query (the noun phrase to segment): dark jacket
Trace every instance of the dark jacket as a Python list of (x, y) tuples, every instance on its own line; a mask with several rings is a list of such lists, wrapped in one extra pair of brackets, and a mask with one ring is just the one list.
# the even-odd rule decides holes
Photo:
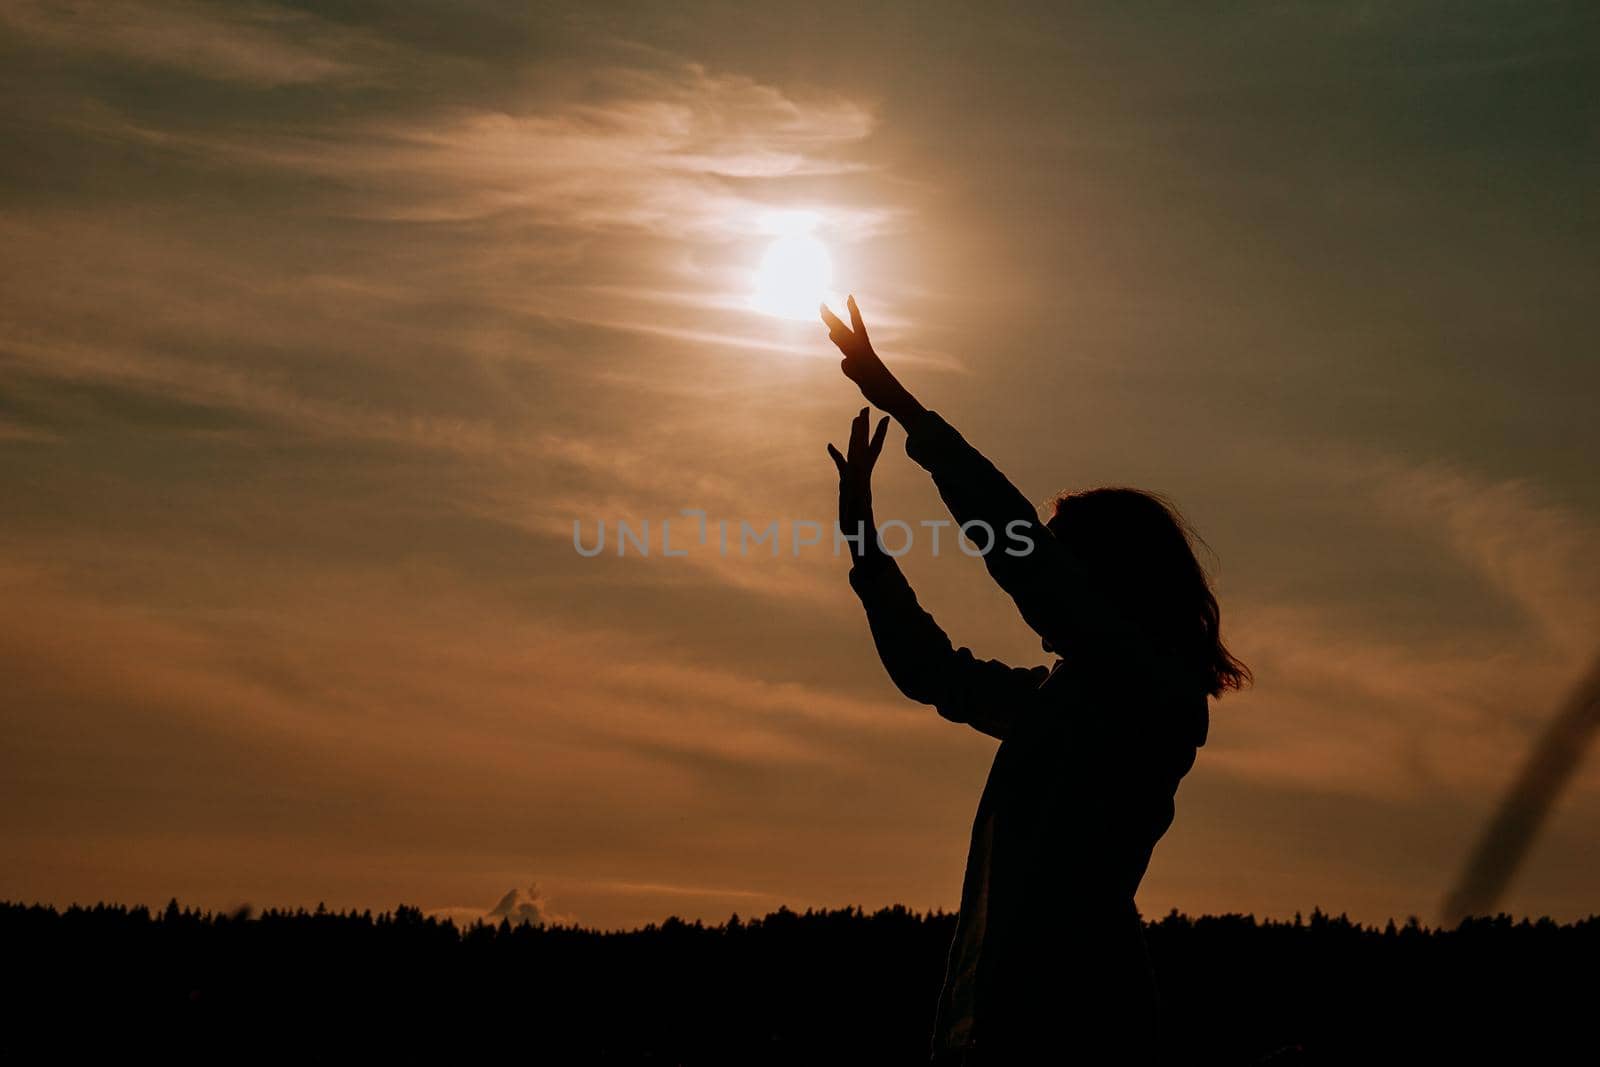
[[(1204, 691), (1146, 643), (1137, 627), (1040, 521), (1033, 505), (937, 414), (927, 411), (908, 429), (907, 453), (928, 471), (958, 524), (981, 520), (996, 533), (984, 564), (1033, 629), (1063, 655), (1053, 667), (1015, 668), (956, 647), (920, 605), (894, 560), (876, 552), (857, 562), (849, 577), (866, 609), (875, 644), (892, 679), (904, 694), (1001, 741), (975, 817), (957, 930), (936, 1019), (935, 1049), (976, 1048), (1001, 1058), (1049, 1047), (1101, 1051), (1111, 1062), (1141, 1059), (1154, 1037), (1156, 1001), (1134, 898), (1155, 844), (1173, 821), (1175, 791), (1206, 737), (1208, 714)], [(972, 540), (981, 547), (987, 536), (975, 528)]]

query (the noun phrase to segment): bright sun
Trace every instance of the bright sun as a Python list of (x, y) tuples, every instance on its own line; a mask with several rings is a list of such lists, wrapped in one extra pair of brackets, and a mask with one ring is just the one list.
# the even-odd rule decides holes
[(819, 304), (825, 299), (832, 280), (832, 262), (826, 246), (812, 233), (819, 220), (814, 213), (794, 211), (777, 213), (765, 220), (765, 229), (778, 235), (768, 247), (755, 274), (751, 302), (752, 308), (765, 313), (790, 319), (808, 319), (816, 316)]

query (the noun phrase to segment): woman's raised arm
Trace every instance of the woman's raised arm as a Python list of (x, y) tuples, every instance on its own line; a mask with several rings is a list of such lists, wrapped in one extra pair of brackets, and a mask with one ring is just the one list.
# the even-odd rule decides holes
[(893, 683), (908, 698), (934, 706), (943, 718), (968, 724), (994, 738), (1006, 738), (1022, 699), (1041, 684), (1049, 672), (1046, 667), (1018, 668), (996, 661), (977, 658), (968, 648), (956, 648), (935, 621), (920, 605), (894, 560), (878, 548), (871, 499), (871, 473), (885, 441), (886, 418), (868, 438), (868, 410), (864, 408), (852, 423), (851, 435), (844, 455), (831, 444), (827, 448), (839, 472), (839, 529), (852, 536), (853, 565), (849, 580), (865, 608), (876, 649)]
[(1056, 650), (1066, 649), (1086, 639), (1137, 642), (1140, 634), (1106, 593), (1098, 588), (1073, 554), (1050, 533), (1030, 501), (991, 463), (936, 413), (925, 409), (886, 367), (871, 345), (853, 296), (847, 301), (852, 320), (850, 327), (823, 306), (822, 317), (843, 357), (840, 369), (859, 386), (866, 399), (891, 414), (907, 431), (906, 452), (930, 473), (947, 507), (975, 547), (984, 549), (983, 558), (991, 577), (1013, 598), (1024, 620)]

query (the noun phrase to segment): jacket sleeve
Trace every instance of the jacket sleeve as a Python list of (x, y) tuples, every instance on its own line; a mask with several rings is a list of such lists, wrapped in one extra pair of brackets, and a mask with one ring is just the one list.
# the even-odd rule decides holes
[(1009, 734), (1018, 706), (1050, 675), (1048, 667), (1018, 668), (993, 660), (980, 660), (966, 647), (955, 649), (947, 636), (920, 604), (894, 559), (880, 554), (856, 565), (850, 572), (850, 582), (865, 607), (873, 640), (890, 678), (906, 697), (933, 706), (944, 719), (967, 724), (990, 736), (1003, 740)]
[(1086, 636), (1098, 643), (1112, 641), (1131, 651), (1142, 644), (1137, 628), (1094, 584), (1081, 564), (1040, 520), (1036, 508), (997, 468), (933, 411), (925, 411), (911, 424), (906, 441), (907, 454), (931, 474), (939, 494), (958, 524), (986, 523), (991, 535), (976, 527), (968, 539), (981, 548), (989, 541), (983, 560), (992, 578), (1014, 600), (1025, 622), (1058, 650), (1078, 647)]

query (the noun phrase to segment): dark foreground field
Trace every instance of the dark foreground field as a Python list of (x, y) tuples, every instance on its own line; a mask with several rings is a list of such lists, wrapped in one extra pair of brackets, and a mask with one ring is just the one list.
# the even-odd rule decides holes
[[(0, 943), (6, 980), (2, 1055), (43, 1041), (63, 1055), (83, 1045), (230, 1060), (269, 1047), (305, 1055), (449, 1052), (537, 1063), (768, 1064), (921, 1063), (953, 918), (904, 910), (789, 913), (710, 927), (676, 921), (620, 934), (569, 928), (455, 927), (404, 907), (391, 914), (271, 912), (252, 917), (100, 906), (65, 911), (0, 903)], [(1238, 916), (1187, 918), (1176, 914), (1149, 924), (1148, 935), (1166, 1001), (1174, 1062), (1248, 1064), (1277, 1053), (1283, 1063), (1592, 1062), (1600, 923), (1471, 921), (1449, 932), (1409, 925), (1378, 930), (1315, 913), (1305, 922), (1265, 923)]]

